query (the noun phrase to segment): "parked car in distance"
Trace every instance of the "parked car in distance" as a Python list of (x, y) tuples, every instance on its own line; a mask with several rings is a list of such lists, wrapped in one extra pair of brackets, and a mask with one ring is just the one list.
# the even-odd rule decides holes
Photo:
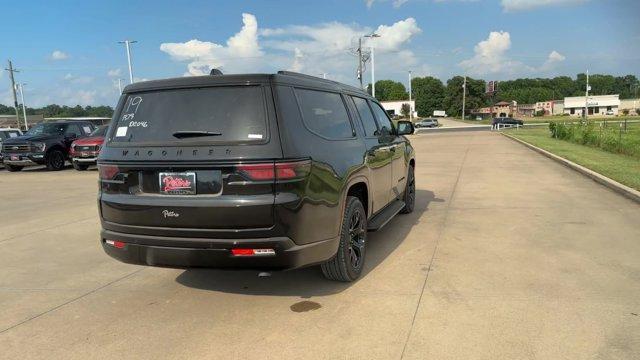
[(134, 83), (125, 87), (98, 158), (100, 186), (98, 202), (102, 228), (101, 243), (107, 254), (126, 263), (184, 268), (189, 267), (288, 269), (319, 264), (328, 280), (353, 281), (359, 277), (363, 269), (367, 244), (367, 232), (379, 229), (397, 214), (413, 212), (415, 200), (414, 150), (406, 136), (414, 131), (413, 123), (401, 120), (396, 127), (378, 101), (358, 88), (307, 75), (282, 71), (275, 74), (223, 75), (188, 77)]
[[(5, 139), (9, 139), (17, 137), (22, 135), (22, 131), (20, 129), (8, 128), (0, 128), (0, 149), (2, 148), (2, 144)], [(3, 161), (3, 157), (1, 151), (0, 152), (0, 163), (4, 162)]]
[(505, 125), (513, 125), (511, 126), (517, 125), (521, 126), (525, 123), (521, 120), (516, 119), (508, 117), (496, 117), (498, 118), (493, 118), (492, 124), (493, 126), (497, 126), (498, 124)]
[(615, 115), (614, 111), (612, 110), (607, 110), (606, 113), (606, 115), (611, 116)]
[(91, 133), (87, 137), (76, 140), (71, 144), (69, 156), (71, 159), (73, 167), (77, 170), (81, 171), (86, 170), (90, 165), (95, 165), (97, 160), (100, 149), (104, 141), (104, 137), (108, 128), (107, 124), (98, 127)]
[(433, 112), (433, 116), (436, 117), (447, 117), (446, 111), (442, 110), (434, 110)]
[(415, 123), (415, 128), (429, 128), (438, 127), (439, 125), (438, 120), (436, 119), (424, 119)]
[(59, 170), (63, 169), (68, 156), (71, 143), (77, 139), (87, 136), (95, 129), (91, 122), (63, 120), (61, 121), (47, 122), (36, 124), (21, 136), (11, 138), (4, 141), (2, 147), (2, 153), (6, 169), (10, 171), (21, 171), (25, 166), (42, 165), (46, 165), (48, 170)]

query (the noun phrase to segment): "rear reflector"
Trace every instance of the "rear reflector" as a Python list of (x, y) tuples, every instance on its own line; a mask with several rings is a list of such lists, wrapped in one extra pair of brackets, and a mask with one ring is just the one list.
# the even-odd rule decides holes
[(275, 250), (271, 249), (251, 249), (237, 248), (231, 250), (233, 256), (268, 256), (275, 255)]
[(125, 243), (120, 241), (109, 240), (105, 240), (106, 244), (109, 245), (113, 246), (116, 248), (121, 249), (125, 247)]

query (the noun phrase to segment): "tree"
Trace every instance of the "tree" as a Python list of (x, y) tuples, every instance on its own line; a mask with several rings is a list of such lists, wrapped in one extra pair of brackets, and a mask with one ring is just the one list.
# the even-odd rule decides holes
[[(444, 110), (451, 116), (460, 116), (462, 109), (462, 99), (463, 91), (462, 86), (464, 82), (464, 78), (461, 76), (456, 76), (447, 81), (443, 103)], [(484, 80), (478, 80), (467, 77), (466, 96), (466, 104), (465, 108), (469, 111), (488, 105), (489, 101), (484, 94), (486, 84)]]
[[(385, 101), (404, 100), (408, 99), (408, 94), (405, 87), (402, 83), (391, 80), (380, 80), (376, 82), (376, 98), (380, 101)], [(371, 85), (369, 84), (367, 88), (367, 92), (371, 93)]]
[(445, 88), (442, 82), (438, 79), (433, 77), (428, 76), (423, 78), (417, 77), (413, 78), (411, 82), (413, 99), (415, 99), (415, 109), (418, 113), (419, 116), (430, 116), (434, 110), (443, 110), (443, 101), (445, 97)]
[(401, 114), (406, 118), (410, 116), (411, 108), (409, 103), (403, 103), (401, 106)]

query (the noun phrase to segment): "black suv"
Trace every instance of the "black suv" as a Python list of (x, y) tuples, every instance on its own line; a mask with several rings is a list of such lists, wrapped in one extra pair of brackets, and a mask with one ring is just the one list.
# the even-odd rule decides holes
[(38, 165), (46, 165), (49, 170), (59, 170), (63, 169), (68, 156), (71, 143), (75, 140), (89, 135), (95, 128), (93, 124), (89, 122), (68, 120), (40, 123), (35, 125), (23, 135), (5, 140), (2, 145), (2, 154), (5, 166), (10, 171), (21, 171), (25, 166)]
[(495, 127), (499, 124), (502, 125), (509, 125), (513, 126), (516, 125), (521, 126), (525, 123), (521, 120), (516, 119), (508, 117), (496, 117), (498, 118), (493, 118), (492, 122), (492, 126)]
[(368, 231), (379, 229), (398, 213), (413, 211), (415, 197), (414, 150), (404, 135), (413, 132), (412, 123), (401, 120), (396, 128), (380, 104), (360, 89), (311, 76), (288, 72), (273, 74), (201, 76), (142, 82), (127, 86), (120, 100), (98, 160), (100, 181), (99, 210), (102, 225), (101, 244), (110, 256), (127, 263), (175, 267), (230, 267), (264, 269), (290, 269), (320, 263), (326, 278), (351, 282), (359, 277), (363, 267)]

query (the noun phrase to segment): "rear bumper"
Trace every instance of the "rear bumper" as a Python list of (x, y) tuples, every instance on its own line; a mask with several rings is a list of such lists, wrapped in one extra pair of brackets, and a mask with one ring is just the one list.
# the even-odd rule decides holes
[[(215, 239), (162, 237), (133, 234), (126, 234), (102, 229), (101, 234), (101, 243), (106, 253), (117, 260), (132, 264), (181, 268), (199, 267), (269, 269), (279, 270), (292, 269), (320, 263), (330, 259), (337, 251), (339, 242), (338, 238), (325, 240), (305, 245), (297, 245), (290, 239), (286, 237), (279, 237), (244, 239)], [(233, 256), (230, 250), (234, 248), (275, 249), (275, 255), (239, 256)], [(107, 244), (106, 240), (120, 241), (125, 243), (124, 247), (120, 248)]]

